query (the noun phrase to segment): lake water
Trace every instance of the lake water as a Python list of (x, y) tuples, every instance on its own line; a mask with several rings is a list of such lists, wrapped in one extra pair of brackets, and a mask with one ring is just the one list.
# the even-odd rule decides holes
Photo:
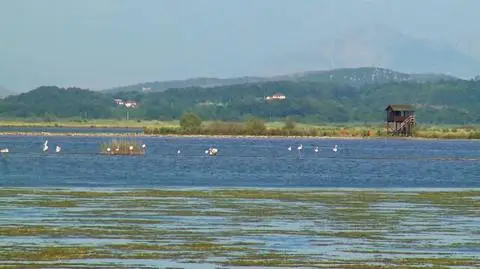
[[(10, 153), (0, 155), (0, 263), (23, 268), (38, 268), (39, 263), (48, 268), (267, 268), (361, 268), (379, 266), (398, 268), (440, 265), (446, 268), (480, 268), (480, 215), (479, 211), (480, 187), (480, 141), (435, 141), (380, 139), (370, 140), (304, 139), (231, 139), (143, 137), (136, 141), (148, 145), (145, 157), (99, 155), (100, 144), (113, 138), (49, 136), (49, 153), (42, 153), (44, 137), (26, 136), (0, 136), (0, 148), (9, 147)], [(218, 147), (219, 153), (214, 157), (205, 156), (204, 151), (209, 147)], [(55, 144), (62, 146), (62, 153), (54, 153)], [(338, 145), (338, 152), (332, 152), (333, 145)], [(304, 145), (301, 152), (296, 149), (299, 144)]]
[(0, 126), (0, 132), (39, 132), (60, 133), (64, 132), (81, 133), (143, 133), (143, 128), (90, 128), (86, 127), (72, 128), (71, 127), (67, 128), (63, 127), (16, 127)]
[[(480, 141), (437, 141), (380, 139), (370, 140), (299, 139), (256, 139), (160, 138), (143, 137), (137, 139), (147, 145), (147, 154), (141, 157), (107, 156), (99, 154), (100, 144), (111, 139), (96, 137), (49, 137), (50, 152), (45, 154), (41, 151), (44, 138), (39, 137), (1, 136), (0, 141), (0, 148), (8, 147), (11, 153), (0, 155), (0, 186), (33, 187), (228, 187), (364, 187), (372, 188), (425, 187), (480, 187)], [(208, 157), (203, 152), (210, 146), (218, 147), (220, 153), (214, 157)], [(54, 149), (57, 144), (62, 146), (62, 153), (54, 153)], [(301, 153), (296, 149), (300, 142), (304, 147)], [(331, 150), (336, 143), (339, 149), (336, 153)], [(317, 154), (312, 150), (317, 145), (320, 150)], [(181, 150), (181, 154), (177, 154), (177, 149)], [(291, 145), (292, 151), (286, 149)]]

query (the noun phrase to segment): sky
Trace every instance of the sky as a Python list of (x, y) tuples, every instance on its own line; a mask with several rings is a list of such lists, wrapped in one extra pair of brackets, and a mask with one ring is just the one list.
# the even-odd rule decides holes
[(17, 92), (30, 90), (41, 85), (75, 86), (96, 90), (144, 82), (187, 78), (203, 76), (228, 77), (251, 75), (276, 75), (297, 71), (287, 66), (277, 66), (274, 59), (280, 55), (314, 45), (320, 40), (355, 27), (374, 25), (389, 26), (407, 35), (453, 43), (462, 38), (480, 38), (478, 33), (480, 1), (476, 0), (41, 0), (0, 0), (0, 85)]

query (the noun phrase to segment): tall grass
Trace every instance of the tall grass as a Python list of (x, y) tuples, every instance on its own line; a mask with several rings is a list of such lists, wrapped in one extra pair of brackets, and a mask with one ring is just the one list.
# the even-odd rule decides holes
[[(320, 126), (310, 125), (304, 125), (298, 126), (292, 129), (286, 129), (279, 126), (271, 125), (267, 124), (267, 128), (259, 130), (254, 130), (247, 128), (246, 124), (235, 122), (214, 122), (209, 124), (205, 124), (200, 128), (193, 131), (187, 131), (180, 128), (172, 126), (166, 127), (144, 127), (144, 134), (171, 135), (204, 135), (249, 136), (288, 136), (321, 137), (355, 137), (360, 138), (387, 137), (391, 137), (381, 124), (375, 125), (351, 126), (327, 125)], [(412, 137), (432, 139), (480, 139), (480, 128), (470, 127), (453, 127), (443, 128), (439, 126), (435, 127), (426, 127), (416, 126)]]
[(280, 127), (272, 127), (267, 125), (267, 128), (252, 128), (243, 123), (233, 122), (215, 122), (203, 125), (202, 127), (191, 131), (179, 128), (180, 127), (144, 127), (144, 134), (173, 135), (209, 135), (254, 136), (284, 136), (325, 137), (337, 136), (338, 137), (372, 137), (382, 133), (383, 130), (372, 128), (358, 128), (346, 127), (324, 126), (310, 126), (306, 125), (298, 126), (292, 129), (287, 129)]
[[(266, 129), (258, 130), (252, 130), (247, 128), (243, 122), (231, 122), (207, 121), (203, 122), (203, 127), (192, 131), (187, 131), (181, 128), (178, 121), (119, 120), (107, 119), (85, 120), (81, 121), (77, 120), (69, 120), (65, 119), (51, 122), (31, 121), (0, 120), (0, 126), (23, 127), (61, 127), (70, 128), (74, 127), (99, 128), (143, 128), (145, 134), (156, 135), (205, 135), (260, 136), (302, 136), (325, 137), (386, 137), (388, 136), (384, 128), (383, 123), (367, 124), (361, 123), (328, 124), (318, 125), (297, 123), (294, 129), (284, 129), (284, 122), (266, 122)], [(480, 126), (476, 125), (466, 126), (444, 125), (432, 125), (420, 124), (415, 127), (414, 136), (418, 138), (439, 139), (480, 139)]]

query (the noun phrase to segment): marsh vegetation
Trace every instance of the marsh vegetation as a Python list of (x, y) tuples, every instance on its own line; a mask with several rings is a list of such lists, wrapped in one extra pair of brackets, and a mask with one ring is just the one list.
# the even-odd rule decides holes
[(142, 143), (135, 140), (125, 139), (115, 139), (108, 142), (102, 143), (100, 147), (101, 154), (114, 155), (145, 155), (145, 149)]
[[(479, 267), (480, 235), (477, 230), (480, 219), (480, 190), (426, 191), (334, 190), (300, 190), (216, 189), (202, 190), (180, 189), (148, 189), (97, 191), (66, 189), (0, 189), (0, 210), (5, 217), (0, 220), (0, 263), (8, 262), (8, 268), (36, 268), (39, 262), (54, 268), (129, 267), (133, 260), (136, 267), (145, 268), (163, 266), (195, 268), (195, 265), (232, 266), (335, 268), (415, 268), (426, 266), (433, 268)], [(36, 213), (26, 224), (23, 214)]]

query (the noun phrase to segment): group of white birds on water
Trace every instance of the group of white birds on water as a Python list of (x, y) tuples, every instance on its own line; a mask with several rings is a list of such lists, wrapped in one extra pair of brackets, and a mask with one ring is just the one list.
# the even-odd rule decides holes
[[(219, 149), (211, 147), (206, 150), (205, 149), (205, 154), (210, 155), (208, 156), (213, 156), (217, 155)], [(42, 151), (44, 152), (48, 152), (49, 147), (48, 146), (48, 140), (45, 140)], [(59, 153), (61, 151), (61, 147), (58, 145), (56, 145), (55, 150), (56, 153)], [(8, 153), (9, 149), (7, 148), (3, 148), (5, 149), (0, 149), (0, 153)], [(297, 149), (300, 153), (303, 149), (303, 144), (300, 144), (297, 148)], [(334, 145), (332, 149), (333, 153), (338, 151), (338, 146)], [(314, 146), (314, 152), (317, 153), (320, 151), (318, 146)], [(106, 149), (107, 153), (112, 151), (111, 147)], [(292, 151), (292, 146), (290, 145), (287, 149), (289, 150), (287, 151)], [(146, 147), (145, 143), (140, 146), (144, 149), (146, 148)], [(181, 154), (181, 150), (179, 149), (178, 148), (177, 153), (177, 154)], [(133, 146), (130, 146), (130, 150), (134, 150)], [(115, 148), (116, 151), (119, 151), (119, 148)]]
[[(43, 145), (42, 151), (44, 152), (48, 152), (49, 147), (48, 146), (48, 140), (45, 140), (45, 141)], [(0, 153), (9, 153), (9, 149), (7, 148), (3, 148), (5, 149), (0, 149)], [(56, 145), (55, 150), (56, 153), (59, 153), (61, 151), (61, 147), (58, 145)]]
[[(44, 140), (46, 141), (44, 142), (42, 151), (44, 152), (48, 152), (49, 147), (48, 146), (48, 140)], [(58, 153), (61, 151), (61, 148), (58, 144), (55, 148), (55, 152)]]
[[(300, 144), (297, 148), (297, 149), (300, 153), (303, 149), (303, 144)], [(334, 146), (332, 149), (333, 152), (337, 152), (338, 151), (338, 147), (339, 146), (335, 145)], [(314, 148), (314, 152), (318, 153), (320, 151), (318, 146), (315, 146)], [(288, 151), (291, 151), (292, 150), (292, 146), (289, 146), (288, 149)]]
[[(132, 144), (130, 147), (129, 145), (129, 150), (132, 151), (134, 150), (134, 146)], [(106, 149), (107, 152), (111, 152), (113, 150), (109, 147), (107, 148)], [(142, 149), (146, 149), (146, 145), (144, 144), (141, 145)], [(115, 151), (117, 152), (121, 149), (117, 147), (116, 149), (115, 147)]]

